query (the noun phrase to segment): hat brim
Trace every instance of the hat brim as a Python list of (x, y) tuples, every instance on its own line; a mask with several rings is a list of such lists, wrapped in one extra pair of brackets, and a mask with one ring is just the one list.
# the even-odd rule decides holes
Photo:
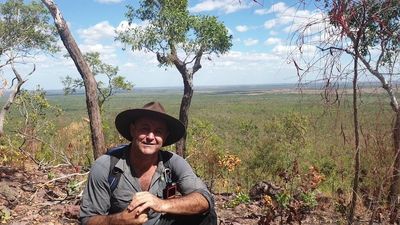
[(117, 115), (115, 121), (115, 125), (119, 133), (125, 138), (129, 141), (132, 141), (132, 137), (130, 133), (130, 124), (139, 118), (145, 116), (158, 118), (163, 120), (166, 122), (169, 132), (169, 134), (163, 144), (163, 146), (167, 146), (172, 144), (180, 140), (184, 135), (186, 131), (185, 127), (181, 121), (175, 118), (164, 113), (159, 112), (151, 110), (143, 109), (132, 109), (121, 112)]

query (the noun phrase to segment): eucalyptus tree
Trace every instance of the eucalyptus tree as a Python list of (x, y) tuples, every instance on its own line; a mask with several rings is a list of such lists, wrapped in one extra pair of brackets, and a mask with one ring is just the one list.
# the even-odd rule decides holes
[(91, 132), (91, 136), (93, 151), (94, 158), (98, 158), (100, 156), (106, 151), (104, 135), (103, 133), (100, 109), (98, 102), (97, 91), (97, 84), (93, 74), (83, 56), (78, 46), (69, 29), (67, 24), (62, 15), (61, 12), (53, 0), (41, 0), (46, 6), (50, 12), (53, 18), (58, 32), (63, 43), (69, 54), (73, 60), (84, 82), (86, 98), (86, 102), (89, 118)]
[[(354, 61), (353, 82), (356, 90), (358, 71), (363, 71), (377, 79), (383, 89), (386, 93), (389, 99), (391, 108), (396, 116), (393, 125), (393, 143), (394, 149), (393, 156), (394, 160), (388, 198), (393, 208), (397, 209), (400, 190), (400, 108), (395, 91), (396, 78), (399, 74), (399, 63), (398, 59), (400, 51), (400, 9), (398, 1), (386, 0), (366, 0), (360, 1), (338, 0), (326, 0), (322, 1), (316, 1), (325, 4), (320, 8), (325, 10), (326, 20), (331, 25), (326, 30), (316, 34), (320, 37), (321, 33), (325, 35), (316, 45), (322, 50), (323, 54), (318, 60), (323, 59), (330, 60), (334, 57), (340, 58), (331, 63), (331, 67), (324, 70), (327, 74), (331, 74), (332, 69), (339, 69), (342, 61), (340, 59), (342, 54), (351, 56)], [(310, 36), (310, 27), (316, 24), (314, 20), (311, 23), (304, 26), (299, 35), (301, 43)], [(356, 186), (354, 186), (353, 203), (349, 218), (349, 223), (352, 223), (356, 196)], [(358, 183), (358, 175), (359, 171), (356, 171), (354, 182)], [(316, 62), (309, 62), (310, 65)], [(299, 72), (300, 67), (296, 66)], [(308, 68), (303, 71), (309, 71)]]
[[(224, 24), (218, 21), (216, 17), (212, 16), (191, 15), (188, 10), (188, 0), (142, 0), (138, 9), (128, 6), (126, 17), (130, 25), (137, 21), (146, 21), (146, 25), (140, 26), (130, 26), (125, 30), (118, 32), (117, 39), (126, 45), (131, 47), (132, 51), (136, 51), (145, 50), (155, 54), (160, 66), (165, 67), (174, 66), (179, 72), (182, 77), (184, 89), (180, 107), (179, 118), (187, 128), (188, 126), (188, 116), (193, 94), (193, 78), (195, 73), (202, 67), (201, 60), (205, 57), (212, 55), (218, 55), (226, 53), (232, 45), (231, 40), (232, 38)], [(186, 145), (186, 134), (177, 144), (176, 148), (178, 154), (185, 157)]]
[[(98, 103), (102, 112), (104, 103), (108, 100), (118, 91), (124, 90), (129, 91), (133, 89), (133, 84), (125, 80), (125, 77), (118, 75), (119, 69), (117, 66), (113, 66), (109, 64), (103, 62), (100, 58), (100, 53), (96, 52), (90, 52), (83, 55), (90, 68), (94, 76), (101, 76), (105, 78), (105, 82), (100, 79), (96, 79), (97, 85), (98, 99)], [(84, 84), (83, 79), (77, 78), (75, 79), (70, 76), (67, 76), (61, 80), (64, 86), (64, 92), (67, 96), (67, 94), (75, 93), (79, 89), (84, 88)]]
[(22, 64), (27, 64), (33, 60), (38, 53), (54, 53), (58, 50), (57, 43), (57, 38), (54, 27), (48, 23), (50, 16), (45, 7), (40, 2), (32, 1), (26, 3), (22, 0), (8, 0), (0, 4), (0, 70), (4, 71), (8, 67), (12, 72), (14, 77), (10, 80), (3, 79), (3, 85), (2, 89), (4, 89), (9, 85), (11, 86), (9, 95), (0, 112), (0, 136), (4, 135), (4, 128), (5, 117), (15, 99), (20, 93), (21, 89), (27, 78), (35, 72), (35, 63), (29, 63), (33, 69), (25, 75), (20, 72)]

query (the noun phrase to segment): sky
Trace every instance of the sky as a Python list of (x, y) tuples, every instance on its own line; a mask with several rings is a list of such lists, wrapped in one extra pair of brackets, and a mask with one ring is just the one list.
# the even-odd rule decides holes
[[(321, 11), (308, 9), (297, 0), (287, 1), (264, 0), (256, 2), (249, 0), (189, 0), (189, 9), (190, 13), (201, 15), (214, 15), (225, 25), (232, 36), (233, 45), (229, 52), (219, 57), (212, 55), (210, 60), (203, 58), (202, 67), (194, 76), (194, 86), (245, 85), (295, 83), (299, 80), (292, 60), (296, 42), (292, 33), (311, 19), (321, 17)], [(122, 50), (123, 44), (114, 40), (116, 30), (126, 23), (125, 13), (127, 4), (137, 4), (137, 0), (54, 0), (59, 8), (82, 52), (98, 51), (103, 61), (114, 66), (118, 66), (120, 75), (124, 76), (137, 87), (183, 87), (181, 76), (175, 67), (160, 68), (154, 54), (141, 51)], [(61, 79), (66, 76), (80, 77), (72, 60), (64, 57), (66, 51), (60, 40), (61, 52), (53, 56), (47, 55), (38, 55), (33, 61), (36, 66), (36, 71), (31, 76), (27, 77), (28, 81), (24, 85), (24, 89), (35, 89), (38, 85), (46, 90), (63, 89)], [(312, 55), (314, 47), (302, 49)], [(7, 76), (10, 71), (3, 71), (3, 76)]]

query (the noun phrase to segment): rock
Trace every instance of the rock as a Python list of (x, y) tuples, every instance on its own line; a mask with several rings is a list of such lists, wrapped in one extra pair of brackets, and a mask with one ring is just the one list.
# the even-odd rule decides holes
[(80, 206), (78, 205), (66, 205), (64, 209), (64, 214), (67, 218), (72, 219), (77, 219), (79, 218), (79, 214)]
[(260, 182), (255, 185), (250, 189), (249, 194), (251, 200), (256, 201), (260, 200), (266, 195), (270, 195), (268, 196), (274, 197), (282, 191), (283, 190), (279, 187), (270, 182), (267, 182), (263, 181), (261, 182)]
[(0, 195), (4, 196), (4, 197), (7, 201), (8, 202), (7, 206), (11, 209), (16, 208), (14, 207), (18, 204), (18, 200), (17, 198), (18, 194), (15, 190), (11, 188), (4, 182), (0, 182)]

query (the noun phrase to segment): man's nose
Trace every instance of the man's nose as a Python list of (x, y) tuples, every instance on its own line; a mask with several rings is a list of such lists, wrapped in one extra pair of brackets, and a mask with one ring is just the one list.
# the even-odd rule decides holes
[(147, 134), (147, 138), (149, 138), (154, 139), (155, 137), (154, 133), (155, 132), (151, 131)]

